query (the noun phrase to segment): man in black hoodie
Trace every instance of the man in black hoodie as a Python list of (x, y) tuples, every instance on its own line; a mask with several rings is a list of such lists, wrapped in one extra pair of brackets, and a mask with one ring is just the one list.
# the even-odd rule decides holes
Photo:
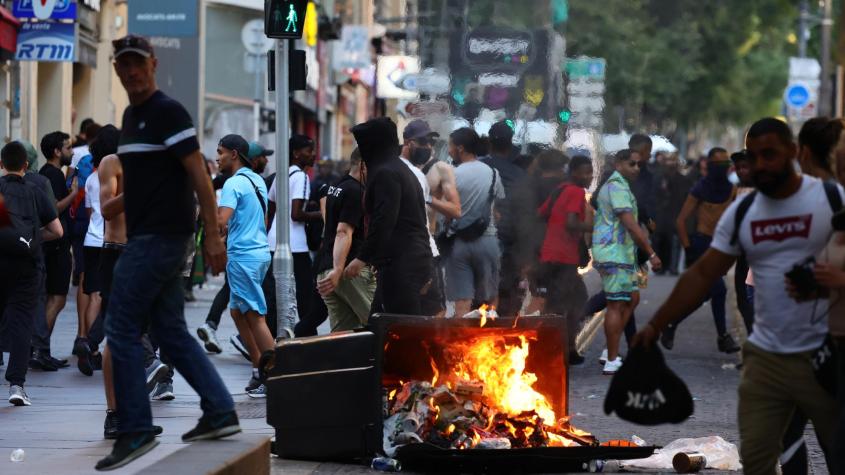
[(426, 211), (420, 184), (409, 168), (400, 161), (397, 127), (389, 118), (377, 118), (355, 126), (351, 130), (356, 139), (366, 170), (364, 182), (366, 187), (364, 202), (366, 238), (357, 257), (345, 268), (344, 277), (351, 278), (356, 277), (365, 265), (374, 265), (377, 270), (377, 286), (371, 313), (394, 313), (414, 315), (420, 315), (420, 292), (431, 277), (432, 257), (426, 225)]

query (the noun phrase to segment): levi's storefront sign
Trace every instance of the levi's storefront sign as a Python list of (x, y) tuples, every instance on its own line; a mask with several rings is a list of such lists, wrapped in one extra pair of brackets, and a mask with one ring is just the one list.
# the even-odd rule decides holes
[(60, 19), (75, 20), (77, 17), (77, 6), (75, 1), (71, 0), (15, 0), (13, 6), (13, 15), (18, 18), (34, 18), (42, 20), (53, 19)]
[(62, 23), (23, 23), (19, 32), (15, 59), (21, 61), (68, 62), (75, 62), (77, 53), (76, 24)]

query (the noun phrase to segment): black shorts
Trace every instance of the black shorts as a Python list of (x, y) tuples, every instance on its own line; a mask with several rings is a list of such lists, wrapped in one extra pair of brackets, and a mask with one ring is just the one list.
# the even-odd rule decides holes
[(83, 292), (88, 295), (102, 291), (102, 285), (99, 271), (102, 248), (85, 246), (83, 250), (84, 262), (84, 267), (86, 270), (83, 285)]
[(44, 245), (44, 260), (46, 272), (46, 289), (47, 295), (55, 295), (66, 296), (69, 291), (71, 277), (72, 267), (71, 245), (69, 240), (65, 239), (61, 239), (56, 242), (49, 242)]
[(110, 293), (114, 273), (114, 269), (125, 245), (107, 242), (102, 249), (100, 254), (98, 275), (99, 277), (101, 295), (106, 299)]
[(577, 265), (570, 264), (540, 263), (530, 272), (529, 284), (532, 296), (539, 297), (546, 299), (546, 309), (548, 313), (559, 313), (573, 311), (577, 309), (582, 309), (587, 299), (586, 287), (578, 271)]
[(433, 316), (446, 309), (444, 291), (444, 269), (440, 256), (433, 259), (431, 279), (429, 284), (423, 289), (424, 291), (421, 295), (420, 302), (422, 315), (429, 316)]

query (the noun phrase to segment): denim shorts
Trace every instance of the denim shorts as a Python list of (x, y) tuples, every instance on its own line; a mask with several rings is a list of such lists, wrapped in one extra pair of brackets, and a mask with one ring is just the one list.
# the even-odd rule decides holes
[(270, 259), (262, 261), (234, 260), (228, 260), (226, 271), (230, 289), (230, 300), (229, 307), (243, 313), (254, 311), (261, 315), (267, 315), (267, 306), (262, 287), (262, 283), (269, 267)]

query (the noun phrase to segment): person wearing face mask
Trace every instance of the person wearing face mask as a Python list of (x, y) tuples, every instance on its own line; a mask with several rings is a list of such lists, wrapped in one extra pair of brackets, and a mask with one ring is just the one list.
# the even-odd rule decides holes
[[(444, 271), (440, 253), (432, 234), (431, 219), (431, 210), (441, 213), (450, 218), (460, 218), (460, 202), (455, 206), (452, 202), (433, 196), (430, 183), (422, 167), (426, 165), (432, 160), (437, 163), (442, 163), (435, 159), (431, 159), (432, 145), (439, 134), (431, 131), (427, 123), (421, 120), (415, 120), (408, 124), (403, 132), (404, 143), (399, 157), (414, 174), (420, 184), (427, 209), (426, 222), (429, 233), (429, 242), (433, 257), (433, 263), (431, 279), (424, 289), (421, 299), (422, 314), (443, 317), (446, 309), (445, 300), (443, 295), (444, 285)], [(447, 163), (442, 165), (451, 168)], [(451, 182), (454, 183), (454, 175)]]
[[(689, 268), (709, 247), (718, 222), (724, 212), (734, 200), (737, 192), (736, 188), (728, 179), (728, 173), (731, 163), (727, 151), (719, 146), (710, 150), (707, 157), (707, 173), (692, 188), (676, 221), (676, 228), (681, 244), (685, 250), (687, 262), (685, 267)], [(726, 302), (727, 290), (723, 278), (719, 278), (714, 284), (706, 300), (710, 300), (714, 321), (718, 335), (717, 344), (720, 351), (726, 353), (734, 353), (740, 351), (739, 347), (727, 331), (726, 320)], [(661, 344), (670, 351), (674, 345), (674, 335), (678, 324), (694, 312), (689, 313), (668, 327), (661, 337)], [(696, 232), (691, 236), (687, 233), (686, 222), (695, 213), (697, 223)]]

